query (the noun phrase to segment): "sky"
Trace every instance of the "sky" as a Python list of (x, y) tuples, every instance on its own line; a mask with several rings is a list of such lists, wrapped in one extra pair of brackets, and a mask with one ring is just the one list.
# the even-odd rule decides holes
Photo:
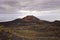
[(52, 21), (56, 20), (60, 20), (60, 0), (0, 0), (0, 22), (7, 21), (9, 21), (13, 20), (17, 18), (23, 18), (25, 16), (29, 15), (33, 15), (42, 20)]

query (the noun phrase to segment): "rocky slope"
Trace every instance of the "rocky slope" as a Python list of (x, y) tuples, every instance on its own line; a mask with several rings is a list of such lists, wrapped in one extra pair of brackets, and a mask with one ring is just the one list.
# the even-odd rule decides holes
[[(0, 22), (0, 39), (2, 40), (60, 40), (60, 21), (49, 22), (47, 21), (41, 20), (37, 18), (34, 16), (27, 16), (22, 19), (19, 18), (12, 21), (4, 22)], [(2, 34), (1, 35), (1, 33), (2, 33)], [(4, 38), (5, 37), (7, 38)], [(3, 38), (4, 39), (2, 39), (2, 38)]]

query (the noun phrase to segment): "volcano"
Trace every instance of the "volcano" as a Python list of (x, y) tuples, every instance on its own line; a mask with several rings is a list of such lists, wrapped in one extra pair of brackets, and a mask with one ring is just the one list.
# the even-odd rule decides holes
[(21, 25), (19, 26), (24, 25), (29, 25), (37, 23), (41, 22), (39, 21), (41, 20), (36, 17), (31, 15), (30, 15), (28, 16), (27, 16), (23, 18), (22, 19), (18, 18), (14, 20), (6, 22), (0, 22), (1, 25), (9, 26), (13, 25), (17, 26), (15, 25)]
[(40, 21), (37, 17), (33, 16), (29, 15), (31, 16), (27, 16), (22, 19), (24, 22), (39, 22)]
[[(56, 23), (58, 23), (58, 25), (60, 25), (60, 21), (56, 21), (56, 22), (49, 22), (50, 21), (40, 20), (40, 19), (32, 15), (29, 15), (21, 19), (20, 18), (17, 18), (18, 19), (12, 20), (12, 21), (8, 21), (8, 22), (0, 22), (0, 25), (9, 26), (13, 25), (13, 26), (18, 26), (18, 25), (21, 26), (21, 25), (24, 26), (24, 25), (35, 25), (35, 24), (56, 24), (57, 25)], [(58, 23), (59, 22), (59, 23)]]

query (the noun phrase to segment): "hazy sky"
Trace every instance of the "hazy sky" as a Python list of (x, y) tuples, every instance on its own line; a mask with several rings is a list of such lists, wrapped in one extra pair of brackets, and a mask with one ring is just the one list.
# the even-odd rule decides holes
[(60, 20), (60, 0), (0, 0), (0, 21), (6, 21), (13, 20), (17, 18), (21, 18), (27, 15), (33, 15), (43, 20), (53, 21), (56, 20)]

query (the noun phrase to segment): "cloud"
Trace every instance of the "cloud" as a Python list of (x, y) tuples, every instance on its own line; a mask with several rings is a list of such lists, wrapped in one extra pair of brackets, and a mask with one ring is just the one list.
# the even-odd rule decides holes
[[(36, 16), (38, 18), (42, 20), (47, 20), (47, 21), (55, 21), (55, 20), (60, 20), (60, 13), (58, 12), (58, 14), (57, 14), (57, 11), (41, 11), (40, 13), (39, 11), (23, 11), (23, 12), (21, 11), (21, 13), (20, 14), (14, 13), (13, 14), (0, 14), (0, 22), (3, 22), (3, 21), (11, 21), (11, 20), (17, 19), (17, 18), (22, 18), (28, 15), (31, 15), (31, 13), (32, 13), (32, 15)], [(30, 13), (27, 13), (27, 12), (30, 12)], [(36, 12), (35, 14), (34, 12)], [(33, 13), (32, 12), (33, 12)], [(34, 14), (33, 14), (34, 13)]]
[(60, 9), (60, 0), (0, 0), (0, 13), (1, 11), (4, 12), (15, 12), (19, 10), (37, 10), (41, 11), (50, 10)]
[[(31, 15), (31, 14), (36, 16), (40, 18), (47, 19), (49, 20), (51, 19), (51, 20), (60, 19), (60, 0), (0, 0), (0, 19), (1, 21), (10, 20), (17, 18), (17, 17), (22, 17), (26, 15)], [(3, 18), (2, 16), (4, 16)], [(11, 16), (13, 16), (11, 17)], [(12, 18), (13, 17), (13, 18)]]
[(0, 22), (6, 21), (10, 21), (15, 19), (19, 16), (21, 15), (17, 14), (0, 14)]

